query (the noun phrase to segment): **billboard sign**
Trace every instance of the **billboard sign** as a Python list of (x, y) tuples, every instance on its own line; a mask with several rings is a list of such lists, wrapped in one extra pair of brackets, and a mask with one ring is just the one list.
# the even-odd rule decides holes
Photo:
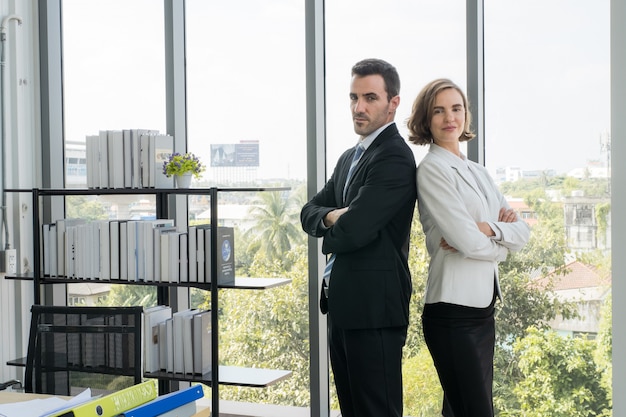
[(258, 141), (252, 141), (236, 144), (211, 144), (211, 156), (210, 167), (259, 167), (259, 145)]

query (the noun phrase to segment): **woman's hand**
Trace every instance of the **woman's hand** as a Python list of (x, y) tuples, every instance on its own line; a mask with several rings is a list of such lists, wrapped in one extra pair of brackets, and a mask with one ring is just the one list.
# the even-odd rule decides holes
[(442, 237), (440, 241), (440, 247), (445, 250), (449, 250), (453, 252), (457, 252), (457, 250), (453, 247), (449, 245), (443, 237)]
[[(499, 212), (498, 222), (512, 223), (518, 221), (517, 213), (512, 209), (500, 208)], [(477, 225), (480, 231), (488, 237), (492, 237), (496, 235), (495, 234), (488, 222), (477, 222)]]
[[(517, 221), (518, 219), (517, 213), (512, 209), (501, 208), (499, 211), (498, 221), (508, 223), (512, 223)], [(488, 237), (492, 237), (496, 235), (495, 234), (488, 222), (477, 222), (476, 224), (480, 231)], [(440, 243), (440, 247), (445, 250), (450, 250), (456, 252), (458, 251), (453, 247), (448, 244), (442, 236)]]
[(480, 231), (488, 237), (492, 237), (495, 236), (495, 232), (494, 232), (488, 222), (477, 222), (477, 225)]
[(503, 222), (510, 223), (515, 222), (518, 220), (517, 213), (512, 209), (501, 208), (499, 212), (499, 216), (498, 221)]

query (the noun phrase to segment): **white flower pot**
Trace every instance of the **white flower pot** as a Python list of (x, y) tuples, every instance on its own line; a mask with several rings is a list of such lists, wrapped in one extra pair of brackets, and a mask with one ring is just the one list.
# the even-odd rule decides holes
[(189, 188), (191, 184), (192, 174), (193, 173), (187, 173), (180, 175), (176, 175), (174, 176), (175, 180), (175, 184), (176, 188)]

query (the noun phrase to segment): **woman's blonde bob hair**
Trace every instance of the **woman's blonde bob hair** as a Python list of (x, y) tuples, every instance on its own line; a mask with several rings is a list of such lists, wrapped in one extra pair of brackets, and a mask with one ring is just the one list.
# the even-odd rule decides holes
[(465, 112), (465, 125), (459, 141), (468, 141), (476, 136), (471, 130), (471, 114), (469, 110), (469, 103), (464, 93), (455, 83), (448, 79), (441, 78), (432, 81), (425, 86), (418, 95), (413, 103), (412, 112), (407, 122), (409, 134), (409, 141), (419, 145), (424, 145), (432, 143), (433, 139), (430, 127), (434, 109), (435, 99), (440, 92), (446, 89), (452, 88), (459, 92), (462, 98)]

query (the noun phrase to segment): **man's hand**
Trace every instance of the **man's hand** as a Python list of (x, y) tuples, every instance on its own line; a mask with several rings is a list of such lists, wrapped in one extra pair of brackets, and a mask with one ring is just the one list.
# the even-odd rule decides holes
[(343, 208), (333, 210), (326, 214), (326, 215), (323, 220), (325, 226), (330, 228), (331, 227), (336, 223), (339, 218), (340, 217), (348, 210), (348, 206)]

